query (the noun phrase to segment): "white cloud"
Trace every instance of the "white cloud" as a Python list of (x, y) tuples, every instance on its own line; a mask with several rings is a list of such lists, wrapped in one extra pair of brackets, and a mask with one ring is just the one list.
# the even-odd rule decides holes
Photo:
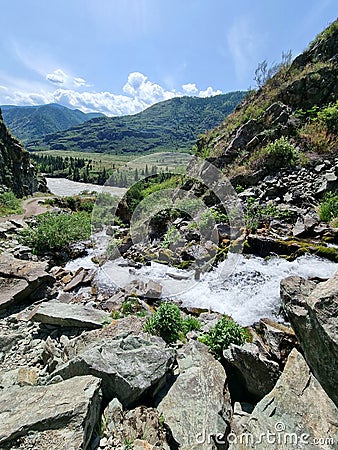
[(67, 81), (68, 77), (66, 73), (61, 69), (56, 69), (54, 72), (46, 75), (46, 79), (51, 82), (57, 84), (63, 84)]
[(195, 83), (188, 83), (183, 85), (182, 86), (183, 90), (185, 94), (192, 95), (199, 93), (197, 87)]
[(213, 96), (217, 95), (222, 94), (222, 91), (220, 90), (215, 90), (211, 87), (209, 86), (206, 90), (202, 91), (199, 92), (199, 97), (200, 97), (204, 98)]
[[(213, 96), (222, 93), (219, 89), (215, 91), (212, 87), (199, 91), (195, 83), (187, 83), (182, 86), (183, 92), (178, 92), (173, 89), (169, 90), (149, 80), (147, 76), (139, 72), (133, 72), (129, 74), (126, 84), (122, 88), (124, 95), (116, 94), (107, 91), (99, 92), (83, 88), (90, 87), (82, 77), (72, 77), (60, 68), (48, 73), (45, 78), (51, 84), (43, 83), (31, 84), (19, 79), (11, 79), (0, 72), (0, 82), (8, 86), (6, 91), (2, 91), (0, 86), (0, 104), (33, 105), (52, 103), (58, 103), (71, 108), (77, 108), (85, 112), (99, 111), (109, 116), (129, 115), (137, 113), (158, 102), (185, 95), (197, 95), (201, 97)], [(53, 91), (50, 86), (56, 86)]]
[(49, 72), (46, 76), (46, 80), (49, 81), (54, 84), (65, 87), (71, 88), (75, 88), (82, 87), (82, 86), (89, 87), (90, 85), (86, 83), (86, 80), (81, 77), (74, 77), (68, 74), (64, 71), (59, 68), (50, 73)]

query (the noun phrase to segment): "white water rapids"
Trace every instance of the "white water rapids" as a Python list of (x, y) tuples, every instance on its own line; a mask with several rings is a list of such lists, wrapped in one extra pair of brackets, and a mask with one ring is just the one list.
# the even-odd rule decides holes
[(172, 268), (162, 264), (155, 263), (138, 269), (134, 269), (127, 266), (122, 258), (107, 262), (100, 268), (91, 261), (91, 255), (68, 263), (65, 269), (74, 270), (81, 266), (87, 268), (97, 268), (96, 282), (99, 288), (113, 292), (119, 287), (123, 287), (136, 280), (148, 281), (153, 280), (159, 282), (163, 288), (163, 297), (170, 297), (181, 301), (184, 306), (203, 308), (230, 315), (242, 325), (250, 325), (264, 317), (278, 319), (280, 304), (280, 281), (287, 276), (296, 275), (306, 278), (311, 277), (327, 278), (333, 275), (338, 268), (337, 264), (315, 256), (308, 255), (297, 258), (295, 261), (289, 262), (281, 258), (273, 257), (268, 260), (254, 256), (237, 256), (237, 263), (230, 274), (223, 278), (219, 276), (225, 262), (221, 264), (211, 272), (201, 275), (200, 281), (196, 282), (192, 272)]

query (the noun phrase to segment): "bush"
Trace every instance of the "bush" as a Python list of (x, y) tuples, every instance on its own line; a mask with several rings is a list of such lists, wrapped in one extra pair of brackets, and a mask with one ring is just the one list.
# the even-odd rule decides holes
[(210, 351), (217, 359), (221, 359), (224, 350), (232, 344), (242, 345), (248, 340), (249, 336), (247, 330), (239, 325), (232, 319), (226, 316), (225, 316), (216, 323), (215, 327), (211, 328), (208, 332), (201, 336), (199, 340), (207, 345)]
[(87, 212), (65, 213), (55, 213), (47, 212), (36, 217), (36, 223), (32, 225), (22, 232), (21, 240), (23, 244), (30, 246), (35, 254), (43, 254), (52, 251), (59, 251), (64, 250), (72, 243), (82, 240), (88, 239), (91, 233), (91, 227), (90, 216)]
[(318, 113), (318, 119), (324, 124), (326, 128), (329, 133), (338, 133), (338, 100), (335, 104), (331, 104), (324, 108), (319, 112)]
[(7, 192), (0, 193), (0, 215), (3, 216), (20, 213), (22, 212), (21, 206), (21, 202), (15, 195), (12, 191), (5, 191)]
[(180, 338), (185, 336), (189, 331), (195, 330), (200, 328), (200, 322), (195, 318), (189, 317), (185, 319), (182, 318), (180, 310), (178, 306), (171, 302), (163, 302), (159, 307), (152, 317), (148, 318), (145, 324), (145, 329), (148, 333), (160, 336), (169, 344), (176, 342)]
[(334, 219), (338, 217), (338, 194), (330, 193), (326, 195), (326, 196), (320, 205), (319, 215), (321, 220), (325, 222), (329, 222)]
[(274, 168), (286, 167), (291, 165), (297, 161), (298, 157), (297, 151), (295, 148), (288, 140), (286, 137), (282, 137), (276, 140), (265, 147), (262, 152), (265, 163), (267, 167)]

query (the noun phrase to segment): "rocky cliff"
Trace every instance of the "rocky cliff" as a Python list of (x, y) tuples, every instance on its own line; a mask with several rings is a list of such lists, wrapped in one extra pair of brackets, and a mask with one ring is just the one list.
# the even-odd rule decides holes
[(18, 140), (12, 136), (4, 124), (0, 109), (0, 186), (2, 185), (10, 189), (19, 197), (31, 194), (36, 191), (40, 190), (45, 191), (45, 184), (43, 183), (43, 179), (39, 180), (34, 166), (31, 164), (29, 154)]

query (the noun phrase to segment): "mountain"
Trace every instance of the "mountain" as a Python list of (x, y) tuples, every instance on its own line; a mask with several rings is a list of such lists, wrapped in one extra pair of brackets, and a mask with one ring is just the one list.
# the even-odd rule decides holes
[(93, 118), (104, 116), (102, 113), (90, 113), (86, 114), (77, 109), (73, 110), (58, 104), (48, 104), (39, 106), (17, 106), (7, 105), (1, 106), (4, 121), (13, 134), (19, 138), (25, 144), (40, 139), (47, 134), (67, 129), (75, 125), (80, 124)]
[(0, 109), (0, 186), (4, 186), (10, 189), (19, 197), (31, 194), (37, 190), (44, 191), (46, 190), (45, 181), (42, 177), (39, 178), (35, 169), (30, 160), (29, 152), (25, 150), (21, 143), (15, 138), (11, 134), (4, 124)]
[(282, 64), (278, 73), (271, 78), (265, 80), (265, 84), (259, 89), (250, 93), (241, 105), (216, 128), (200, 138), (197, 143), (199, 155), (208, 155), (214, 163), (221, 167), (226, 167), (229, 178), (235, 178), (243, 186), (252, 184), (275, 169), (278, 170), (280, 165), (276, 159), (274, 168), (272, 158), (268, 161), (267, 156), (275, 142), (283, 137), (289, 142), (298, 153), (303, 155), (303, 165), (314, 159), (327, 159), (337, 154), (338, 150), (338, 40), (338, 19), (309, 43), (309, 47), (290, 64)]
[(246, 92), (238, 91), (207, 98), (187, 97), (179, 97), (158, 103), (135, 115), (107, 118), (96, 118), (68, 130), (48, 135), (39, 143), (39, 147), (62, 150), (73, 150), (91, 152), (106, 152), (118, 154), (131, 152), (136, 153), (174, 150), (179, 151), (188, 150), (194, 145), (199, 134), (211, 129), (220, 123), (239, 103), (245, 97)]

